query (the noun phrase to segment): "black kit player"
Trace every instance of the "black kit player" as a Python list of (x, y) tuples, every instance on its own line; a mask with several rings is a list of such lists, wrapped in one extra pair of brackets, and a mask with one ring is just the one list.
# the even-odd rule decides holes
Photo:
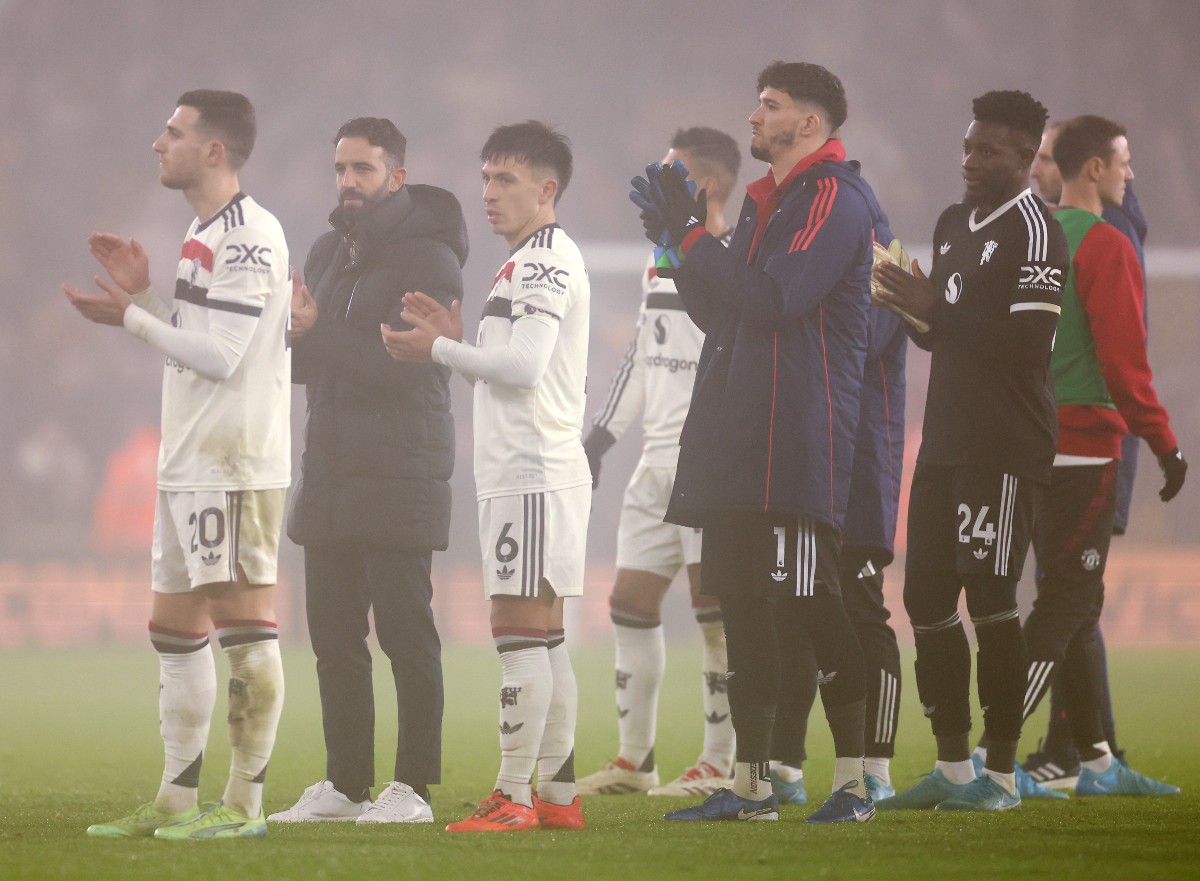
[[(1069, 261), (1064, 231), (1028, 186), (1029, 171), (1047, 119), (1046, 109), (1026, 92), (994, 91), (977, 98), (963, 144), (964, 201), (946, 208), (935, 227), (933, 264), (929, 279), (883, 263), (874, 270), (884, 300), (931, 325), (929, 332), (910, 332), (916, 344), (933, 353), (923, 431), (910, 497), (904, 602), (915, 633), (917, 691), (938, 743), (935, 769), (911, 788), (879, 803), (880, 809), (1007, 810), (1021, 805), (1013, 768), (1021, 728), (1027, 652), (1018, 617), (1016, 589), (1032, 535), (1033, 511), (1050, 476), (1057, 436), (1050, 358)], [(957, 608), (963, 590), (978, 643), (978, 693), (991, 739), (985, 765), (977, 774), (969, 749), (971, 655)]]

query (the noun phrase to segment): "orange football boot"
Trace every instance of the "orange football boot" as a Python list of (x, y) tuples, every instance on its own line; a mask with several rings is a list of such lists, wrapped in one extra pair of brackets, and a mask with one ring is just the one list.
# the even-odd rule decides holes
[(539, 828), (539, 817), (534, 808), (524, 806), (513, 802), (499, 790), (494, 790), (490, 796), (484, 799), (471, 816), (446, 826), (446, 832), (498, 832), (535, 830)]
[(541, 800), (535, 795), (533, 800), (540, 828), (545, 829), (559, 829), (576, 830), (586, 828), (581, 799), (577, 796), (570, 805), (561, 805)]

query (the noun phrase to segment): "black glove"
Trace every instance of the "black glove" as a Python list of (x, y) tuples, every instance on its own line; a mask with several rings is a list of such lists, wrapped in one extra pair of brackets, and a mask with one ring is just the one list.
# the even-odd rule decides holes
[(601, 460), (602, 456), (615, 444), (616, 438), (606, 430), (598, 426), (594, 426), (589, 434), (583, 441), (583, 446), (593, 480), (592, 485), (593, 489), (598, 488)]
[(1179, 449), (1175, 449), (1159, 457), (1158, 462), (1164, 476), (1164, 484), (1159, 494), (1162, 502), (1168, 502), (1176, 496), (1184, 484), (1186, 472), (1188, 466)]
[[(632, 189), (629, 194), (630, 200), (641, 209), (640, 216), (646, 236), (654, 245), (662, 245), (665, 232), (665, 224), (655, 201), (650, 182), (645, 178), (638, 176), (631, 180)], [(652, 173), (649, 169), (657, 167), (653, 165), (648, 168), (648, 174)]]
[(650, 166), (646, 169), (649, 176), (650, 191), (665, 225), (667, 240), (664, 244), (677, 249), (693, 229), (704, 226), (707, 218), (706, 191), (700, 190), (694, 196), (686, 178), (687, 172), (679, 162), (665, 168), (658, 166)]

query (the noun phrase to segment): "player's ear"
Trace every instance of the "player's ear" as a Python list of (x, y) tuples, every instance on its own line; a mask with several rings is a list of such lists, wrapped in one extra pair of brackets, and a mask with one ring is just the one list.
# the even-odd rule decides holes
[(543, 182), (539, 201), (543, 204), (554, 202), (559, 188), (559, 183), (554, 177), (547, 177)]
[(205, 156), (206, 161), (211, 165), (218, 165), (228, 157), (227, 149), (221, 141), (214, 139), (209, 141), (206, 147)]
[(401, 166), (397, 166), (390, 174), (388, 180), (388, 188), (389, 192), (396, 192), (404, 185), (407, 175), (407, 170)]

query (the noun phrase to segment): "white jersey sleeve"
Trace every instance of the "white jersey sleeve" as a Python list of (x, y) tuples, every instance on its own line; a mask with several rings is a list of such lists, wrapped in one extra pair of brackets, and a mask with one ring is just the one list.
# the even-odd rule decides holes
[(552, 355), (557, 337), (558, 323), (535, 317), (527, 317), (521, 320), (514, 320), (512, 334), (506, 345), (483, 348), (441, 337), (434, 341), (431, 356), (434, 362), (448, 366), (475, 381), (496, 382), (527, 389), (533, 388), (544, 374)]

